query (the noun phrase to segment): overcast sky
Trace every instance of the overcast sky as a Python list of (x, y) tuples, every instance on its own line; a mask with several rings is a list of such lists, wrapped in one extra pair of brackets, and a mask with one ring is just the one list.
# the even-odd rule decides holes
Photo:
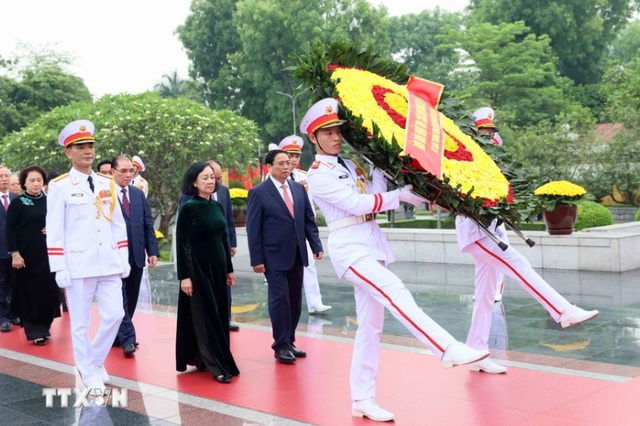
[[(181, 77), (187, 78), (188, 61), (180, 43), (174, 33), (176, 28), (184, 21), (189, 12), (190, 0), (119, 0), (101, 1), (79, 0), (4, 0), (0, 14), (0, 55), (6, 59), (14, 53), (21, 42), (38, 49), (46, 45), (56, 51), (70, 53), (75, 59), (73, 73), (83, 78), (91, 93), (97, 97), (107, 93), (137, 93), (152, 89), (162, 76), (177, 70)], [(384, 4), (392, 15), (415, 13), (438, 6), (448, 11), (460, 11), (468, 4), (468, 0), (369, 0), (373, 4)]]

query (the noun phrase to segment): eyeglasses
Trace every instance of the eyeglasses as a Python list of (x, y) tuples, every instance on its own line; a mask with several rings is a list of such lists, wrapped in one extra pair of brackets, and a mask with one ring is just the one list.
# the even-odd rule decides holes
[(120, 173), (125, 174), (134, 174), (136, 171), (137, 170), (132, 168), (130, 169), (114, 169)]
[(281, 162), (273, 163), (274, 166), (282, 167), (287, 166), (291, 166), (291, 162), (289, 161), (279, 161)]

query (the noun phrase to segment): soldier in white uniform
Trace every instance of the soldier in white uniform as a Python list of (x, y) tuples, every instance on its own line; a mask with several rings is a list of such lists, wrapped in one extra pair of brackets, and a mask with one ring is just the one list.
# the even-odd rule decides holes
[(325, 217), (330, 231), (328, 242), (331, 260), (338, 277), (348, 280), (354, 287), (358, 323), (351, 368), (352, 415), (378, 421), (394, 420), (395, 415), (377, 405), (375, 400), (380, 338), (383, 328), (385, 307), (447, 367), (475, 362), (489, 356), (488, 351), (472, 349), (458, 341), (419, 308), (408, 290), (399, 278), (385, 267), (395, 260), (387, 241), (374, 219), (373, 213), (397, 209), (401, 200), (418, 206), (426, 200), (412, 193), (410, 186), (387, 192), (387, 184), (381, 171), (373, 169), (371, 182), (365, 175), (364, 171), (353, 162), (339, 157), (343, 140), (340, 128), (342, 121), (338, 119), (338, 102), (330, 97), (313, 104), (302, 120), (300, 129), (317, 147), (316, 161), (309, 170), (307, 179), (314, 201)]
[(149, 188), (149, 184), (147, 180), (140, 175), (140, 173), (146, 170), (144, 163), (138, 155), (134, 155), (131, 160), (136, 171), (132, 180), (130, 184), (140, 189), (141, 189), (146, 197), (148, 197)]
[[(480, 350), (487, 350), (492, 321), (493, 303), (502, 292), (504, 274), (515, 280), (544, 307), (548, 310), (553, 319), (565, 328), (591, 319), (598, 315), (598, 310), (587, 311), (572, 305), (537, 274), (526, 259), (518, 252), (510, 247), (504, 252), (470, 219), (458, 215), (456, 219), (456, 233), (460, 251), (474, 255), (475, 261), (474, 306), (470, 328), (466, 343), (471, 347)], [(492, 120), (494, 115), (493, 109), (486, 107), (478, 110), (474, 114), (479, 134), (485, 134), (494, 140), (497, 135), (500, 146), (502, 144)], [(489, 358), (469, 365), (471, 371), (481, 371), (494, 374), (506, 373), (507, 369)], [(488, 228), (500, 239), (508, 244), (506, 230), (504, 224), (498, 225), (495, 219)]]
[[(308, 311), (311, 314), (316, 314), (324, 312), (331, 309), (331, 306), (325, 305), (323, 303), (318, 280), (315, 260), (308, 241), (307, 242), (307, 249), (309, 260), (308, 266), (304, 268), (304, 275), (303, 282)], [(298, 168), (302, 149), (304, 145), (304, 141), (300, 136), (292, 135), (283, 139), (276, 147), (288, 153), (291, 164), (292, 171), (290, 175), (291, 179), (303, 185), (306, 189), (315, 216), (315, 207), (309, 188), (307, 181), (307, 172)]]
[[(73, 351), (76, 365), (85, 386), (98, 393), (104, 390), (108, 375), (104, 367), (104, 363), (115, 337), (124, 314), (121, 287), (123, 278), (129, 275), (128, 246), (125, 222), (115, 194), (113, 180), (109, 177), (92, 172), (91, 167), (95, 157), (94, 138), (94, 124), (86, 120), (77, 120), (66, 126), (59, 135), (58, 141), (72, 164), (71, 171), (51, 181), (48, 188), (46, 225), (48, 254), (51, 271), (55, 273), (58, 286), (66, 289), (71, 320)], [(95, 296), (100, 314), (100, 326), (93, 340), (88, 336), (91, 319), (91, 303)]]

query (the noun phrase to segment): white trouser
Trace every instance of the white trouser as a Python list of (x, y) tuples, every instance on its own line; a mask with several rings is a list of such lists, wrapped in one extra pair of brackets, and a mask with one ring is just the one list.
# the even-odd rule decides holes
[(492, 317), (492, 309), (498, 284), (498, 275), (503, 274), (515, 280), (546, 309), (555, 321), (559, 322), (561, 313), (571, 304), (554, 289), (539, 275), (535, 271), (527, 260), (517, 251), (510, 246), (506, 251), (502, 251), (496, 244), (486, 237), (464, 248), (463, 252), (472, 254), (475, 258), (475, 300), (470, 329), (467, 339), (467, 344), (474, 349), (483, 350), (487, 349)]
[[(114, 341), (124, 314), (122, 292), (122, 282), (119, 275), (108, 275), (110, 276), (72, 279), (70, 286), (66, 288), (68, 306), (71, 322), (73, 348), (75, 361), (85, 386), (90, 387), (101, 382), (101, 369)], [(89, 331), (91, 321), (91, 305), (94, 295), (98, 304), (100, 319), (99, 328), (92, 342), (90, 338)]]
[(358, 326), (355, 338), (350, 377), (352, 400), (374, 399), (376, 391), (376, 382), (379, 360), (379, 347), (384, 321), (384, 308), (388, 309), (411, 333), (440, 359), (448, 345), (455, 342), (454, 338), (419, 308), (409, 291), (398, 277), (373, 258), (365, 257), (351, 265), (343, 277), (354, 285), (354, 289)]
[(308, 258), (308, 266), (304, 268), (303, 282), (306, 300), (308, 309), (322, 305), (322, 301), (316, 267), (314, 255), (308, 242), (306, 242)]

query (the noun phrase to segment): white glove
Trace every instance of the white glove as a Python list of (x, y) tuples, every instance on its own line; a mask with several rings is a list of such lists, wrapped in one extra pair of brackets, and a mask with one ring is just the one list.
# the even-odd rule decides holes
[(411, 204), (415, 206), (418, 206), (423, 203), (428, 201), (426, 199), (412, 192), (412, 185), (407, 185), (399, 189), (399, 197), (400, 201), (406, 202)]
[(71, 285), (71, 279), (69, 274), (67, 270), (63, 270), (56, 272), (55, 279), (55, 280), (59, 288), (65, 288)]
[(131, 271), (131, 267), (129, 263), (127, 262), (124, 263), (123, 273), (121, 274), (121, 278), (125, 279), (126, 278), (128, 277)]

